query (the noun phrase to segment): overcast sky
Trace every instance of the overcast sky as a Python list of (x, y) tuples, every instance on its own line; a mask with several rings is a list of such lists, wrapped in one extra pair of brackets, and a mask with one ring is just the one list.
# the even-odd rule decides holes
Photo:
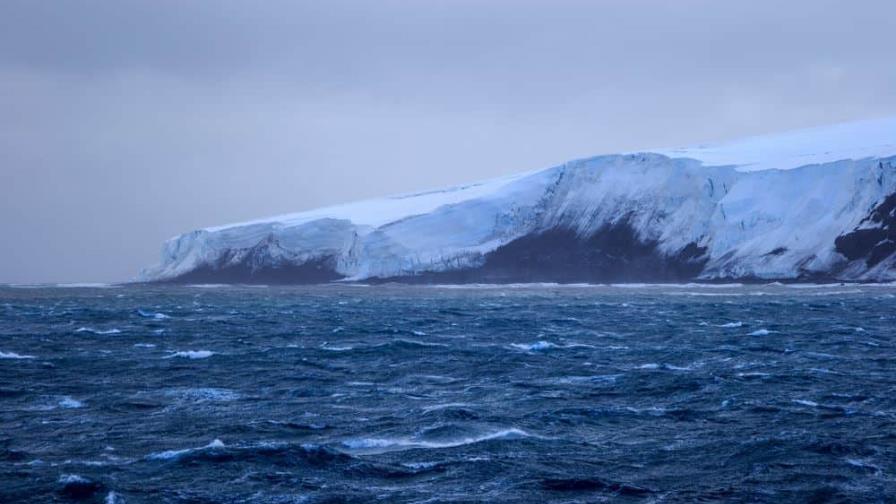
[(0, 11), (0, 282), (126, 281), (157, 260), (163, 240), (192, 229), (364, 198), (436, 187), (553, 165), (568, 159), (624, 150), (684, 145), (835, 122), (896, 114), (895, 1), (629, 0), (552, 1), (497, 0), (185, 2), (180, 0), (46, 2), (3, 0)]

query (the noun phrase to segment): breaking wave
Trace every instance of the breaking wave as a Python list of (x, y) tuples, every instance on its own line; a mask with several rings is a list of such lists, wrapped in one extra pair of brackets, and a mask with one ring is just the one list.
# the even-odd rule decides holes
[(204, 451), (208, 451), (221, 450), (225, 448), (224, 443), (219, 439), (215, 439), (208, 444), (204, 446), (196, 448), (191, 448), (176, 450), (170, 450), (149, 454), (146, 458), (150, 460), (176, 460), (193, 453)]
[(108, 335), (119, 334), (123, 332), (116, 328), (102, 330), (88, 327), (80, 327), (74, 332), (79, 333), (89, 333), (97, 335)]
[(166, 357), (167, 358), (175, 358), (198, 359), (206, 359), (216, 354), (214, 352), (207, 350), (189, 350), (185, 351), (177, 351)]
[(342, 441), (341, 446), (353, 453), (364, 453), (368, 454), (417, 449), (444, 449), (496, 440), (513, 440), (532, 437), (522, 429), (511, 428), (488, 432), (476, 435), (443, 439), (428, 439), (424, 437), (368, 438), (361, 438), (349, 439)]
[(13, 352), (8, 352), (0, 351), (0, 359), (34, 359), (35, 357), (31, 355), (26, 355), (20, 354)]

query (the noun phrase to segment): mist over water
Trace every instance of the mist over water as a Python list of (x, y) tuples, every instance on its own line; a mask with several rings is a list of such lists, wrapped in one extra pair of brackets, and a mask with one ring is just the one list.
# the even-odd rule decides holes
[(455, 287), (359, 286), (283, 287), (0, 287), (0, 501), (5, 502), (252, 502), (604, 502), (773, 502), (840, 501), (884, 502), (896, 495), (896, 399), (894, 393), (896, 286), (866, 285), (792, 286), (542, 286)]

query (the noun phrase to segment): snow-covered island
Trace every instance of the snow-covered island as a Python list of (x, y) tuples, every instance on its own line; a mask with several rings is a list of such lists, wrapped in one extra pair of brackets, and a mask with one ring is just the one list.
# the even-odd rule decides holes
[(599, 156), (540, 170), (448, 189), (376, 199), (190, 232), (165, 242), (160, 264), (141, 273), (140, 281), (192, 283), (320, 283), (338, 281), (389, 281), (441, 283), (750, 281), (896, 281), (896, 117), (777, 134), (698, 148), (668, 149)]

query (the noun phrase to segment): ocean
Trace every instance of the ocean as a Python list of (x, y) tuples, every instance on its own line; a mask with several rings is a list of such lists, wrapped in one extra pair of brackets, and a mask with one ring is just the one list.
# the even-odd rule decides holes
[(896, 500), (896, 291), (895, 285), (586, 285), (233, 287), (229, 286), (0, 286), (0, 502), (210, 503), (711, 502), (889, 502)]

